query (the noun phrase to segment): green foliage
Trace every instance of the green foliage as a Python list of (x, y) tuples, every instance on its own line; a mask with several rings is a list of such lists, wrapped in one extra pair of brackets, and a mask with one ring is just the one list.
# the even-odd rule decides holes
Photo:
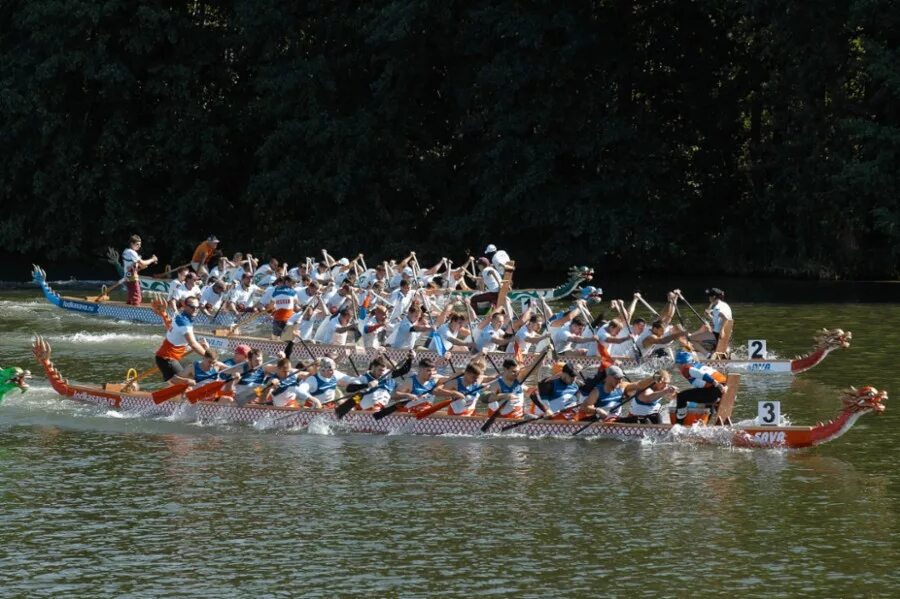
[(560, 268), (579, 262), (615, 270), (792, 274), (807, 276), (896, 276), (900, 237), (900, 63), (897, 46), (900, 18), (889, 0), (856, 0), (831, 6), (761, 0), (636, 3), (612, 0), (577, 3), (376, 0), (363, 2), (313, 0), (308, 2), (115, 0), (9, 0), (0, 7), (0, 198), (8, 209), (0, 227), (0, 250), (89, 259), (139, 231), (148, 249), (177, 263), (211, 230), (224, 239), (224, 247), (295, 259), (326, 247), (336, 254), (398, 255), (410, 249), (459, 257), (491, 240), (508, 249), (525, 268)]

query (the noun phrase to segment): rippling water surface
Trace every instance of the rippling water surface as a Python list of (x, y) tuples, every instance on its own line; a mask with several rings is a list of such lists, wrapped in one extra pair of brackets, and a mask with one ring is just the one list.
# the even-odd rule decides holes
[[(199, 425), (175, 420), (135, 418), (58, 399), (41, 376), (26, 395), (11, 394), (0, 408), (0, 536), (1, 596), (99, 597), (416, 596), (467, 597), (478, 595), (539, 597), (711, 595), (832, 596), (892, 596), (899, 587), (897, 406), (890, 401), (884, 416), (865, 416), (849, 434), (823, 447), (802, 451), (750, 450), (677, 444), (551, 439), (382, 436)], [(895, 304), (737, 304), (737, 338), (765, 338), (773, 351), (787, 357), (809, 350), (814, 329), (835, 325), (854, 331), (854, 348), (832, 354), (820, 367), (798, 377), (746, 376), (736, 416), (752, 419), (758, 399), (778, 399), (793, 424), (809, 424), (835, 415), (839, 389), (849, 384), (871, 384), (900, 392), (896, 363), (900, 310)], [(50, 338), (56, 363), (69, 378), (90, 383), (122, 379), (128, 367), (147, 369), (162, 335), (156, 329), (63, 313), (44, 303), (33, 293), (0, 294), (0, 364), (36, 368), (27, 347), (33, 331)]]

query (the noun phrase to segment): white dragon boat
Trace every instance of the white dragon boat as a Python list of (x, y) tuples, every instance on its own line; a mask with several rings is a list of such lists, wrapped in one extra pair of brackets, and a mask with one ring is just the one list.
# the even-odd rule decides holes
[[(572, 266), (567, 273), (567, 280), (554, 288), (533, 288), (513, 289), (509, 291), (508, 296), (511, 301), (518, 302), (527, 299), (537, 300), (542, 299), (548, 302), (562, 300), (573, 294), (581, 284), (591, 281), (595, 270), (586, 266)], [(168, 295), (172, 281), (172, 278), (156, 278), (151, 275), (140, 277), (142, 293), (159, 293)], [(107, 261), (115, 266), (120, 280), (124, 275), (119, 254), (114, 248), (107, 248)], [(478, 291), (467, 291), (457, 290), (452, 294), (467, 297), (481, 292)]]
[[(837, 329), (824, 329), (815, 335), (815, 347), (810, 353), (790, 360), (744, 359), (712, 359), (700, 361), (722, 372), (770, 374), (798, 374), (806, 371), (821, 363), (830, 352), (838, 348), (849, 348), (853, 334)], [(241, 343), (271, 355), (282, 349), (285, 342), (246, 335), (231, 335), (221, 329), (208, 332), (196, 332), (196, 337), (219, 351), (231, 352)], [(343, 361), (347, 355), (367, 362), (383, 351), (395, 361), (404, 359), (408, 351), (389, 348), (377, 349), (365, 348), (357, 344), (338, 345), (306, 342), (307, 353), (311, 352), (314, 357), (332, 357)], [(661, 366), (671, 366), (671, 360), (661, 359), (648, 359), (641, 362), (632, 358), (616, 360), (626, 370), (636, 370), (646, 365)], [(600, 359), (596, 357), (574, 356), (564, 356), (559, 359), (585, 369), (596, 369), (600, 367)], [(470, 353), (453, 351), (444, 356), (455, 367), (463, 367), (473, 357)], [(439, 356), (432, 350), (417, 350), (419, 357), (429, 357), (443, 363)], [(504, 352), (489, 352), (497, 364), (510, 355)], [(538, 355), (534, 353), (522, 354), (527, 368)], [(547, 367), (553, 358), (548, 357)]]
[[(86, 315), (144, 324), (163, 325), (163, 320), (153, 307), (148, 303), (137, 306), (121, 302), (97, 298), (66, 296), (59, 295), (52, 289), (47, 281), (45, 272), (38, 266), (34, 265), (32, 273), (34, 282), (39, 286), (46, 300), (55, 306), (61, 309)], [(203, 314), (198, 314), (194, 322), (198, 325), (222, 325), (227, 326), (238, 322), (237, 317), (230, 313), (222, 312), (214, 319)], [(256, 317), (247, 316), (251, 319), (243, 324), (250, 324), (258, 320), (265, 320), (270, 317), (265, 313), (259, 313)]]
[[(373, 433), (400, 433), (416, 435), (503, 435), (509, 424), (521, 424), (515, 428), (516, 434), (528, 436), (580, 437), (631, 440), (683, 441), (752, 448), (806, 448), (834, 440), (848, 431), (861, 415), (870, 412), (882, 413), (888, 393), (869, 387), (846, 390), (841, 398), (842, 408), (834, 419), (814, 426), (706, 425), (700, 418), (690, 427), (668, 424), (636, 424), (537, 419), (526, 422), (498, 419), (491, 421), (484, 415), (461, 417), (435, 414), (425, 418), (412, 414), (395, 412), (380, 419), (371, 411), (351, 411), (341, 420), (333, 410), (226, 404), (212, 401), (215, 397), (194, 393), (196, 404), (177, 398), (157, 404), (149, 392), (115, 390), (94, 385), (75, 384), (67, 381), (51, 361), (51, 348), (45, 340), (36, 337), (33, 346), (33, 353), (43, 368), (53, 389), (62, 397), (105, 408), (125, 411), (149, 417), (174, 416), (209, 423), (229, 423), (255, 425), (262, 428), (295, 429), (321, 425), (348, 432)], [(718, 415), (723, 422), (730, 422), (721, 405)]]

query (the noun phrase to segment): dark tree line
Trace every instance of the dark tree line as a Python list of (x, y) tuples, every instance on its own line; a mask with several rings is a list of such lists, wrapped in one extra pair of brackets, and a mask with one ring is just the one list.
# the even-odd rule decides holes
[(5, 0), (0, 6), (0, 250), (95, 260), (107, 244), (122, 246), (129, 233), (140, 232), (147, 248), (174, 263), (212, 230), (228, 248), (296, 258), (326, 247), (336, 254), (398, 255), (412, 247), (425, 254), (460, 256), (493, 240), (524, 265), (553, 269), (583, 262), (611, 270), (749, 272), (811, 276), (897, 276), (900, 241), (900, 13), (892, 0), (851, 0), (833, 3), (753, 0), (526, 2), (283, 0), (182, 1), (144, 0)]

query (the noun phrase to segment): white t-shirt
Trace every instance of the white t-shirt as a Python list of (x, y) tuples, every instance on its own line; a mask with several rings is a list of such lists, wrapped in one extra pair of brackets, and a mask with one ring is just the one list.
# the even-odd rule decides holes
[(178, 294), (182, 292), (185, 288), (184, 283), (174, 278), (170, 284), (169, 292), (167, 297), (167, 301), (170, 301), (174, 299), (177, 301), (178, 299)]
[(393, 340), (392, 347), (399, 349), (413, 349), (420, 334), (421, 333), (411, 330), (415, 323), (410, 321), (408, 317), (402, 319), (396, 327), (396, 334)]
[(135, 268), (135, 264), (141, 260), (140, 256), (136, 251), (129, 247), (123, 251), (122, 256), (123, 268), (126, 280), (132, 275), (131, 271)]
[(711, 312), (712, 318), (713, 332), (720, 333), (725, 320), (733, 320), (732, 311), (730, 307), (726, 302), (719, 300), (712, 308)]
[(251, 283), (248, 288), (245, 288), (241, 285), (236, 286), (233, 290), (231, 300), (235, 305), (242, 305), (245, 307), (251, 307), (254, 303), (252, 298), (253, 294), (259, 291), (259, 288)]
[(200, 302), (201, 306), (210, 305), (213, 309), (217, 309), (222, 297), (222, 296), (214, 291), (214, 286), (209, 285), (200, 293)]
[(481, 275), (484, 282), (485, 290), (488, 292), (498, 292), (500, 288), (500, 284), (501, 278), (497, 270), (487, 265), (482, 271)]
[(479, 351), (483, 350), (488, 351), (496, 351), (498, 346), (496, 338), (504, 334), (502, 329), (495, 329), (489, 324), (481, 331), (476, 342), (476, 346)]
[(504, 265), (510, 261), (509, 255), (503, 250), (498, 250), (492, 258), (492, 264), (497, 270), (501, 277), (505, 274), (505, 270)]
[(269, 286), (263, 293), (259, 301), (259, 305), (264, 308), (266, 308), (272, 300), (275, 289), (275, 286)]
[(321, 332), (321, 343), (336, 344), (342, 345), (347, 343), (348, 332), (344, 332), (340, 333), (336, 332), (337, 328), (348, 325), (341, 325), (339, 316), (334, 318), (328, 318)]
[(183, 302), (186, 298), (193, 297), (199, 298), (201, 294), (201, 290), (198, 285), (194, 284), (192, 288), (188, 289), (186, 285), (182, 285), (179, 289), (176, 290), (173, 299), (177, 302)]

